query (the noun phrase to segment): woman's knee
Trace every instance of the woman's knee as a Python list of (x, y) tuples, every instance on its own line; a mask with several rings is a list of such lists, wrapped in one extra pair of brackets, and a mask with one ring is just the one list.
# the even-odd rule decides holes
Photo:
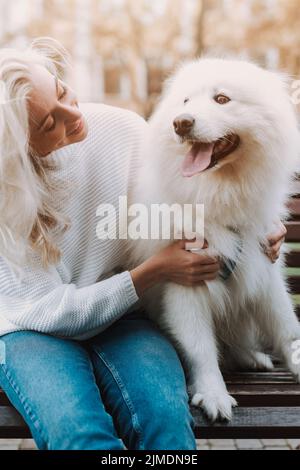
[(47, 445), (47, 450), (124, 450), (124, 444), (119, 438), (116, 433), (110, 416), (104, 413), (104, 411), (99, 409), (99, 413), (95, 410), (90, 409), (87, 402), (85, 412), (81, 413), (78, 407), (72, 407), (62, 412), (47, 423), (48, 440)]
[(139, 412), (139, 422), (144, 443), (145, 449), (165, 449), (163, 450), (180, 449), (191, 450), (196, 449), (196, 443), (194, 435), (194, 420), (190, 410), (187, 393), (183, 390), (172, 391), (165, 389), (165, 390), (145, 398), (145, 407)]

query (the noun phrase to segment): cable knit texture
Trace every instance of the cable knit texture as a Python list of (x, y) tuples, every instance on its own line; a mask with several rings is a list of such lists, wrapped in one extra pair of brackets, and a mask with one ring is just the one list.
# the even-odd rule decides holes
[(88, 123), (89, 133), (84, 141), (67, 146), (52, 153), (45, 158), (58, 164), (53, 176), (66, 182), (67, 197), (57, 201), (57, 206), (70, 218), (71, 226), (58, 240), (58, 244), (62, 251), (61, 261), (47, 270), (43, 269), (38, 256), (33, 256), (33, 265), (26, 266), (22, 278), (17, 277), (4, 259), (0, 257), (0, 335), (20, 330), (33, 330), (59, 336), (82, 340), (91, 337), (104, 330), (132, 307), (138, 299), (130, 274), (126, 271), (116, 274), (123, 263), (124, 247), (125, 240), (102, 240), (97, 237), (96, 228), (100, 218), (97, 214), (99, 204), (108, 203), (114, 206), (118, 218), (119, 197), (127, 194), (131, 179), (135, 173), (138, 163), (138, 157), (147, 124), (142, 118), (133, 112), (100, 104), (84, 103), (80, 108)]

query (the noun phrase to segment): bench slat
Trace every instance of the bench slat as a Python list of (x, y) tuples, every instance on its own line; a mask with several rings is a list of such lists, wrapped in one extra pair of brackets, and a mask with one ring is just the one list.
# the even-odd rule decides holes
[(286, 386), (282, 385), (265, 385), (259, 384), (247, 385), (232, 385), (228, 385), (228, 391), (237, 401), (239, 406), (248, 407), (287, 407), (298, 406), (300, 402), (300, 385), (290, 385)]
[(292, 217), (298, 218), (300, 215), (300, 201), (299, 194), (297, 194), (297, 195), (289, 200), (288, 205)]
[(30, 438), (31, 434), (26, 424), (18, 412), (11, 406), (0, 406), (0, 438)]
[(293, 294), (299, 294), (300, 292), (300, 276), (294, 275), (290, 276), (288, 276), (287, 280), (287, 284), (289, 288), (289, 291)]
[(299, 438), (300, 434), (300, 407), (278, 407), (274, 408), (266, 407), (240, 407), (235, 409), (232, 421), (228, 423), (218, 423), (212, 424), (206, 420), (202, 413), (198, 408), (192, 407), (192, 411), (195, 421), (195, 434), (197, 438), (205, 439), (210, 438), (245, 438), (249, 439), (256, 438)]
[(296, 267), (296, 268), (300, 267), (300, 251), (292, 251), (286, 255), (286, 263), (288, 267)]
[(227, 385), (243, 385), (247, 384), (252, 385), (294, 385), (295, 383), (294, 378), (288, 375), (286, 376), (272, 376), (268, 377), (260, 376), (260, 374), (252, 374), (254, 375), (237, 376), (239, 377), (234, 376), (230, 376), (225, 378)]
[[(299, 438), (300, 434), (300, 407), (245, 407), (241, 406), (234, 410), (233, 418), (230, 423), (218, 423), (212, 424), (206, 420), (202, 413), (198, 408), (190, 407), (195, 420), (195, 434), (197, 438), (264, 438)], [(20, 416), (12, 407), (6, 407), (2, 406), (0, 409), (0, 438), (27, 438), (31, 437), (29, 430)]]
[(287, 229), (286, 241), (289, 242), (299, 242), (300, 238), (300, 222), (296, 221), (290, 221), (285, 224)]

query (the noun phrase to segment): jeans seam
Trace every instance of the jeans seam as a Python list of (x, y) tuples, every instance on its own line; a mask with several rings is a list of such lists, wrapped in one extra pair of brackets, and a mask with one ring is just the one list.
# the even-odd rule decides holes
[(47, 447), (47, 439), (42, 425), (38, 418), (34, 412), (31, 406), (21, 392), (19, 387), (13, 379), (10, 373), (8, 368), (4, 365), (0, 365), (9, 384), (12, 390), (21, 404), (26, 414), (32, 423), (37, 432), (45, 443)]
[(98, 350), (94, 349), (94, 351), (106, 366), (110, 372), (113, 378), (117, 384), (121, 392), (124, 401), (130, 413), (132, 420), (133, 428), (138, 436), (139, 444), (139, 450), (144, 450), (144, 445), (142, 428), (141, 428), (136, 411), (124, 384), (117, 370), (111, 362), (107, 358), (103, 351), (99, 352)]

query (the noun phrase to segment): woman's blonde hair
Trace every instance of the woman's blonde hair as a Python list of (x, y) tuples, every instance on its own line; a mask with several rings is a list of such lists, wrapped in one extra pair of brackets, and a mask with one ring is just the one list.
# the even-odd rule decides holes
[(52, 199), (54, 189), (51, 174), (52, 167), (30, 149), (29, 138), (29, 94), (32, 88), (30, 80), (30, 69), (33, 64), (42, 65), (51, 73), (62, 80), (70, 64), (70, 56), (64, 47), (55, 39), (47, 37), (41, 37), (34, 40), (27, 49), (21, 50), (10, 48), (0, 49), (0, 254), (18, 273), (31, 258), (33, 254), (38, 254), (41, 258), (44, 268), (59, 261), (61, 254), (56, 244), (52, 229), (59, 228), (59, 232), (65, 230), (68, 226), (68, 221), (56, 208)]

